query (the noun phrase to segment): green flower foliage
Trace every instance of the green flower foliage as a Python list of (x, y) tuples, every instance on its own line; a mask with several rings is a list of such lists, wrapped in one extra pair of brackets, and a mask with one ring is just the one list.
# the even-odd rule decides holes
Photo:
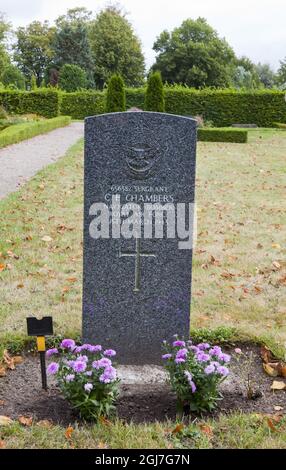
[(117, 112), (122, 112), (126, 110), (126, 101), (124, 85), (123, 78), (119, 75), (113, 75), (109, 81), (107, 90), (105, 111), (108, 113)]
[(147, 111), (161, 112), (165, 112), (165, 108), (164, 91), (162, 80), (160, 72), (155, 72), (150, 75), (148, 80), (147, 89), (145, 97), (145, 104), (144, 109)]

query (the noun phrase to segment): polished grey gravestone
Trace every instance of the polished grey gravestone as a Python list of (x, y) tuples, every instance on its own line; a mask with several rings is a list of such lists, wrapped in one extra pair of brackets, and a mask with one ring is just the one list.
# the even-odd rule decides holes
[[(186, 230), (189, 222), (192, 231), (192, 214), (188, 222), (188, 205), (194, 202), (195, 191), (196, 137), (196, 123), (193, 119), (153, 112), (125, 112), (87, 118), (85, 122), (85, 168), (84, 185), (85, 189), (84, 230), (83, 327), (83, 338), (85, 342), (99, 343), (117, 350), (119, 362), (123, 364), (160, 364), (162, 349), (162, 340), (170, 340), (175, 333), (188, 338), (190, 323), (192, 249), (179, 249), (178, 241), (188, 235), (167, 231), (168, 211), (162, 210), (161, 228), (163, 235), (150, 231), (151, 224), (155, 221), (154, 214), (144, 219), (131, 211), (131, 204), (137, 204), (144, 215), (144, 204), (167, 205), (187, 204), (186, 214)], [(113, 223), (120, 220), (129, 228), (130, 238), (121, 234), (120, 225)], [(110, 233), (101, 233), (105, 221)], [(123, 216), (119, 203), (126, 206)], [(142, 228), (141, 239), (138, 234), (138, 227)], [(133, 226), (127, 218), (133, 216)], [(136, 235), (131, 231), (137, 226)], [(144, 223), (149, 230), (143, 231)], [(146, 232), (149, 238), (143, 238)]]

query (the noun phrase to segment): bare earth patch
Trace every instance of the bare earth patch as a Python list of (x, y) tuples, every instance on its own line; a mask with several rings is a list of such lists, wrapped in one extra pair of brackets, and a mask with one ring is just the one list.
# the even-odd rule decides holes
[[(22, 364), (17, 366), (16, 370), (9, 372), (6, 377), (0, 379), (0, 398), (4, 403), (0, 408), (0, 414), (16, 419), (20, 416), (32, 417), (36, 420), (46, 420), (65, 425), (80, 420), (60, 393), (52, 379), (47, 393), (41, 389), (39, 360), (37, 356), (28, 355)], [(168, 419), (175, 420), (176, 416), (176, 401), (175, 396), (166, 382), (164, 370), (160, 367), (146, 366), (142, 367), (140, 377), (138, 367), (133, 367), (124, 366), (119, 368), (119, 374), (122, 378), (121, 391), (117, 406), (118, 417), (126, 422), (143, 423), (163, 422)], [(205, 418), (210, 417), (216, 418), (220, 414), (228, 414), (234, 411), (241, 411), (245, 413), (253, 413), (272, 414), (276, 412), (278, 407), (281, 414), (286, 412), (286, 391), (271, 392), (272, 379), (263, 371), (259, 347), (250, 346), (244, 346), (244, 352), (249, 355), (252, 351), (253, 357), (251, 374), (257, 397), (251, 400), (246, 398), (246, 391), (238, 375), (238, 367), (233, 361), (229, 378), (221, 385), (224, 397), (219, 406), (218, 410), (212, 415), (205, 415)], [(191, 419), (197, 417), (192, 414)]]

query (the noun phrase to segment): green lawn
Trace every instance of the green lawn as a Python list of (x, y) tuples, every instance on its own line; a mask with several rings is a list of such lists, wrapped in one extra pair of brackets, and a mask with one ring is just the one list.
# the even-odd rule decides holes
[[(286, 287), (285, 230), (286, 132), (272, 130), (255, 130), (249, 132), (248, 144), (198, 143), (197, 195), (198, 213), (198, 239), (194, 257), (193, 274), (192, 327), (215, 330), (219, 327), (235, 328), (238, 337), (252, 337), (279, 346), (281, 351), (286, 341)], [(21, 346), (25, 331), (25, 318), (32, 313), (39, 315), (49, 314), (54, 317), (56, 334), (80, 335), (81, 323), (82, 242), (83, 177), (83, 146), (81, 141), (70, 150), (64, 158), (42, 171), (17, 193), (0, 202), (0, 336), (3, 345)], [(194, 425), (187, 429), (179, 436), (169, 434), (174, 424), (142, 426), (124, 426), (121, 422), (107, 429), (103, 426), (75, 430), (75, 447), (106, 445), (110, 447), (138, 446), (145, 447), (181, 447), (285, 447), (285, 431), (272, 433), (262, 417), (233, 415), (211, 423), (215, 437), (209, 438)], [(27, 429), (14, 425), (0, 432), (8, 447), (69, 446), (62, 428), (56, 426), (51, 430), (37, 426)]]

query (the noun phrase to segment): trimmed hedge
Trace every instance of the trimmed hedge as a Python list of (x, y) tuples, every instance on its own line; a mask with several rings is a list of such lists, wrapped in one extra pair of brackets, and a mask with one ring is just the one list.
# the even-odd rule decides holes
[(230, 90), (196, 90), (179, 87), (170, 87), (165, 89), (166, 112), (173, 114), (186, 115), (202, 115), (205, 120), (212, 121), (214, 126), (221, 127), (230, 126), (235, 123), (244, 124), (255, 124), (260, 127), (273, 127), (273, 121), (282, 122), (286, 120), (286, 104), (283, 92), (266, 90), (251, 92), (241, 92)]
[(274, 125), (274, 127), (281, 129), (286, 129), (286, 123), (282, 123), (276, 122), (272, 124)]
[(219, 142), (245, 143), (246, 143), (248, 138), (248, 132), (242, 129), (218, 128), (199, 128), (198, 131), (198, 141)]
[(71, 123), (71, 119), (69, 116), (61, 116), (47, 120), (27, 122), (26, 123), (16, 124), (5, 129), (0, 132), (0, 149), (8, 145), (17, 143), (30, 138), (50, 131), (57, 128), (63, 127)]
[[(226, 127), (236, 123), (243, 124), (255, 124), (260, 127), (274, 127), (277, 122), (286, 122), (286, 106), (284, 92), (268, 90), (249, 92), (230, 90), (197, 90), (180, 86), (166, 87), (164, 91), (166, 112), (172, 114), (191, 116), (201, 115), (206, 121), (212, 121), (215, 127)], [(12, 91), (0, 91), (0, 104), (10, 113), (20, 114), (27, 113), (35, 113), (48, 118), (57, 116), (60, 108), (61, 115), (68, 115), (75, 119), (84, 119), (85, 117), (104, 113), (106, 91), (83, 91), (71, 93), (65, 93), (47, 89), (45, 90), (40, 89), (32, 92)], [(126, 108), (136, 107), (144, 110), (144, 104), (146, 88), (134, 89), (126, 88)]]
[[(269, 90), (265, 90), (252, 92), (241, 92), (233, 90), (198, 90), (177, 86), (172, 87), (165, 87), (165, 104), (167, 113), (188, 116), (202, 115), (205, 120), (213, 122), (214, 126), (219, 127), (226, 127), (236, 123), (243, 124), (255, 124), (260, 127), (275, 127), (274, 122), (286, 122), (286, 105), (283, 92)], [(63, 95), (61, 113), (70, 115), (74, 118), (81, 119), (88, 116), (104, 113), (104, 100), (105, 92), (95, 91), (93, 92), (81, 92)], [(144, 104), (146, 88), (134, 89), (126, 88), (126, 108), (136, 107), (144, 110)]]
[(109, 80), (106, 94), (105, 113), (124, 112), (126, 109), (126, 100), (125, 87), (124, 82), (121, 76), (115, 74)]
[(37, 114), (47, 118), (52, 118), (58, 116), (60, 112), (60, 105), (61, 95), (56, 91), (47, 89), (45, 90), (38, 90), (29, 92), (13, 90), (0, 91), (0, 105), (2, 105), (8, 113), (13, 114), (29, 114), (27, 113)]
[(66, 93), (62, 93), (61, 106), (61, 114), (70, 116), (74, 119), (83, 119), (86, 117), (105, 113), (105, 93), (98, 91), (80, 91), (82, 92)]

